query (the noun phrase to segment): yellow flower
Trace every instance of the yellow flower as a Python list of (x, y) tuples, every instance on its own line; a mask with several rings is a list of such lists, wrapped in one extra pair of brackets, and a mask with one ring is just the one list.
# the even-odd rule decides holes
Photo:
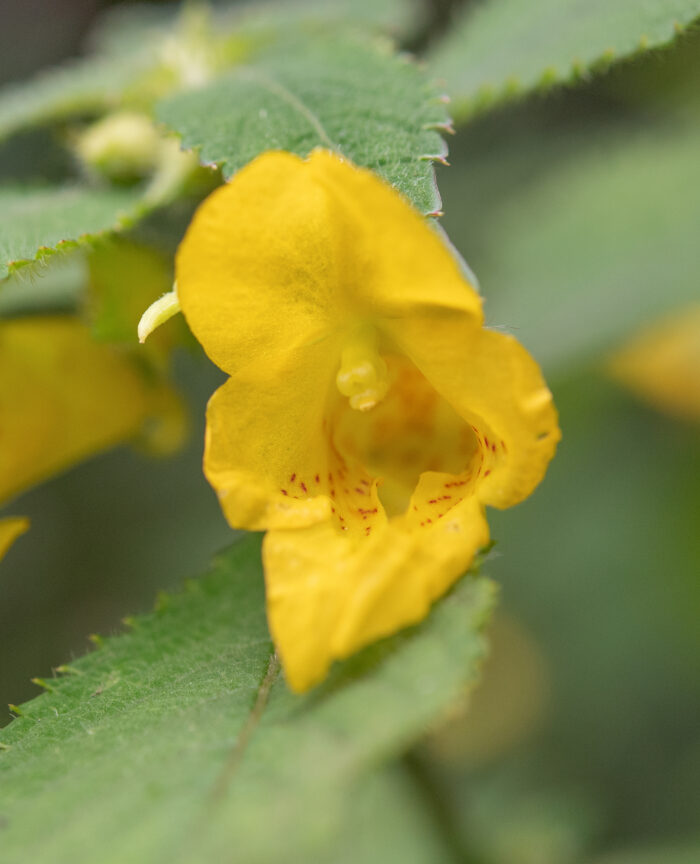
[(644, 330), (614, 356), (610, 365), (612, 375), (640, 396), (659, 408), (673, 415), (690, 420), (700, 421), (700, 305), (696, 304)]
[[(69, 316), (24, 317), (0, 322), (0, 504), (84, 458), (145, 432), (159, 438), (170, 435), (173, 392), (159, 382), (150, 382), (129, 356), (108, 346), (94, 342), (87, 328), (79, 319)], [(27, 526), (26, 520), (10, 518), (0, 521), (0, 552), (4, 553), (11, 543)], [(159, 428), (165, 423), (166, 433)]]
[(323, 679), (331, 662), (424, 617), (433, 601), (451, 586), (489, 539), (484, 506), (509, 507), (525, 498), (541, 480), (559, 437), (555, 408), (537, 365), (513, 337), (484, 329), (481, 301), (441, 236), (395, 191), (375, 175), (321, 149), (305, 160), (280, 151), (263, 154), (210, 196), (198, 210), (177, 254), (176, 275), (180, 305), (191, 328), (213, 361), (231, 376), (208, 403), (204, 467), (232, 527), (267, 531), (263, 551), (270, 627), (291, 688), (302, 691)]

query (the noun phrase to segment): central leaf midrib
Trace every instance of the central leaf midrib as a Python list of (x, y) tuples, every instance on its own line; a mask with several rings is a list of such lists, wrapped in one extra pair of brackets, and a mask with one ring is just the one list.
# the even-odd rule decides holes
[(339, 152), (340, 148), (332, 139), (321, 120), (315, 112), (305, 104), (303, 100), (278, 80), (253, 67), (240, 67), (237, 71), (237, 76), (250, 81), (267, 90), (270, 94), (279, 98), (297, 112), (312, 128), (324, 144), (330, 149)]

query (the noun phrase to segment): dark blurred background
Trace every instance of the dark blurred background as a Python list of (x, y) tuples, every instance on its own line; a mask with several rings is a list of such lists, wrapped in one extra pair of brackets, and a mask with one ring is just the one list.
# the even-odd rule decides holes
[(0, 0), (0, 82), (24, 78), (42, 66), (56, 63), (79, 52), (86, 34), (97, 16), (102, 10), (118, 4), (109, 0)]

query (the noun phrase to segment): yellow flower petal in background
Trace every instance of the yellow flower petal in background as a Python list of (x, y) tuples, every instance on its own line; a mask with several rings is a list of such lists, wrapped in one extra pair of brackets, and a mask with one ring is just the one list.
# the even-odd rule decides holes
[(209, 401), (204, 468), (233, 527), (269, 531), (263, 547), (270, 627), (292, 689), (305, 690), (323, 678), (331, 662), (426, 616), (431, 603), (451, 586), (489, 539), (484, 506), (508, 507), (527, 497), (543, 476), (560, 434), (551, 396), (533, 359), (509, 336), (484, 330), (481, 300), (443, 239), (398, 193), (374, 175), (326, 151), (316, 151), (306, 160), (281, 152), (264, 153), (205, 201), (197, 212), (177, 254), (176, 274), (180, 304), (190, 327), (211, 358), (232, 377)]
[(79, 319), (67, 316), (46, 316), (0, 321), (0, 503), (88, 456), (138, 435), (149, 418), (159, 412), (158, 397), (163, 385), (150, 383), (130, 357), (112, 347), (94, 342), (87, 328)]
[(28, 530), (29, 526), (28, 519), (21, 517), (9, 517), (0, 519), (0, 559), (2, 559), (16, 539)]
[(700, 422), (700, 305), (695, 305), (649, 327), (633, 339), (612, 358), (609, 369), (615, 378), (654, 406), (675, 416)]

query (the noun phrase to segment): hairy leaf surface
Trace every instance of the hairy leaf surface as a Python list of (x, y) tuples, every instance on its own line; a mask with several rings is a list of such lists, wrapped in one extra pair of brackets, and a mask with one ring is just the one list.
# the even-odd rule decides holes
[(443, 102), (418, 68), (383, 45), (350, 37), (321, 40), (296, 37), (270, 52), (261, 54), (254, 63), (232, 69), (228, 74), (200, 90), (178, 93), (157, 106), (157, 117), (182, 136), (184, 148), (198, 148), (202, 162), (222, 164), (226, 178), (266, 149), (284, 149), (304, 156), (316, 147), (324, 147), (346, 156), (357, 164), (375, 170), (407, 196), (424, 213), (436, 212), (441, 207), (431, 161), (444, 158), (447, 149), (438, 131), (450, 125)]
[(431, 54), (431, 71), (445, 79), (454, 102), (453, 111), (458, 120), (479, 110), (539, 88), (575, 81), (599, 67), (648, 49), (669, 43), (700, 15), (700, 2), (695, 0), (541, 0), (490, 0), (467, 5), (462, 18)]
[[(290, 694), (282, 680), (266, 628), (258, 538), (249, 536), (228, 551), (205, 578), (190, 583), (182, 595), (164, 598), (153, 615), (135, 621), (129, 633), (101, 642), (99, 649), (71, 666), (62, 677), (44, 682), (49, 692), (18, 709), (19, 715), (0, 736), (0, 782), (3, 864), (30, 858), (35, 862), (193, 862), (236, 860), (247, 862), (326, 861), (343, 822), (362, 801), (358, 787), (372, 773), (376, 767), (411, 744), (474, 679), (484, 646), (481, 632), (493, 600), (493, 585), (483, 578), (467, 576), (421, 625), (376, 645), (336, 667), (326, 683), (303, 697)], [(395, 806), (389, 820), (401, 825)], [(430, 852), (411, 860), (430, 860)]]
[(141, 190), (126, 190), (68, 186), (64, 187), (32, 188), (12, 187), (0, 188), (0, 281), (26, 264), (39, 261), (58, 251), (64, 251), (95, 240), (102, 234), (126, 228), (136, 215), (138, 203), (142, 195)]

